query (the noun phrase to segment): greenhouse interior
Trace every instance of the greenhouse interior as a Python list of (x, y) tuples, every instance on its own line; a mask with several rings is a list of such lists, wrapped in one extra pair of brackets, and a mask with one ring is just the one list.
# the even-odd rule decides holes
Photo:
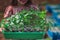
[(60, 40), (60, 0), (0, 0), (0, 40)]

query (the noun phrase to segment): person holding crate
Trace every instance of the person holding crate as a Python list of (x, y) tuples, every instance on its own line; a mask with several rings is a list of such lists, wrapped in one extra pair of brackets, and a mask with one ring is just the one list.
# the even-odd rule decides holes
[[(4, 19), (10, 17), (10, 16), (15, 14), (15, 13), (19, 12), (24, 9), (29, 9), (31, 7), (35, 8), (33, 9), (38, 9), (38, 6), (33, 3), (32, 0), (12, 0), (11, 5), (10, 5), (7, 7), (6, 8), (4, 14)], [(4, 28), (0, 28), (0, 32), (2, 36), (1, 36), (0, 40), (5, 40), (5, 39), (2, 33), (1, 33), (3, 29), (4, 31)]]

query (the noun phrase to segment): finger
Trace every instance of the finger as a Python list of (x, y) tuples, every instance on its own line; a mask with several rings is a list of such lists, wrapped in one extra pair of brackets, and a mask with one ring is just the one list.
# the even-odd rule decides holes
[(2, 29), (0, 27), (0, 32), (2, 32)]

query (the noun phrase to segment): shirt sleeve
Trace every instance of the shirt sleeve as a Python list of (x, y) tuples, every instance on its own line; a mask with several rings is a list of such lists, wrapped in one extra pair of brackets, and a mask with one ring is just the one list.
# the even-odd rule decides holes
[(4, 14), (4, 18), (9, 17), (12, 13), (12, 6), (8, 6), (5, 10)]

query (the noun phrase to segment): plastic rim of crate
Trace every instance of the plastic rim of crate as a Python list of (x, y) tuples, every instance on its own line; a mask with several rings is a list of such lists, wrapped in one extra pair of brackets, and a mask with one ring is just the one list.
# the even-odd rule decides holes
[[(26, 38), (35, 39), (39, 39), (40, 37), (40, 39), (44, 37), (45, 33), (46, 32), (6, 32), (2, 31), (2, 33), (3, 33), (5, 38), (10, 39), (8, 38), (14, 38), (12, 39), (17, 38), (15, 39), (19, 38), (17, 39), (21, 38), (25, 39)], [(8, 35), (9, 35), (9, 36), (8, 37)], [(13, 37), (13, 36), (14, 36), (15, 37)]]

